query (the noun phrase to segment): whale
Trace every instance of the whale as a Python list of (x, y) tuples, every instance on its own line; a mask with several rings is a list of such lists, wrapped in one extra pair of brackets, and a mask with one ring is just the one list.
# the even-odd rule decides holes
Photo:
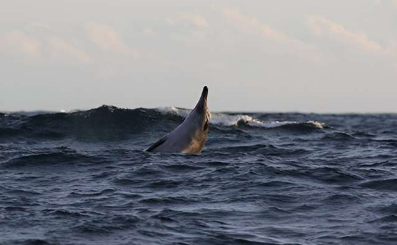
[(209, 129), (209, 125), (210, 113), (207, 104), (208, 90), (207, 86), (204, 86), (199, 100), (194, 108), (181, 124), (172, 131), (167, 135), (163, 137), (146, 149), (147, 152), (179, 153), (190, 153), (192, 154), (201, 152), (205, 144), (207, 136)]

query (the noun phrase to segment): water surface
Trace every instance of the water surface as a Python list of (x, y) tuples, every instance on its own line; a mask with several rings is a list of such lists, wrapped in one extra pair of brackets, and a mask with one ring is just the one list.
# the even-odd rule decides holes
[(189, 110), (174, 108), (148, 109), (124, 109), (108, 106), (103, 106), (92, 110), (67, 113), (12, 113), (0, 114), (0, 244), (395, 244), (397, 240), (397, 114), (355, 114), (335, 115), (287, 113), (213, 113), (207, 143), (201, 155), (147, 153), (143, 150), (182, 122)]

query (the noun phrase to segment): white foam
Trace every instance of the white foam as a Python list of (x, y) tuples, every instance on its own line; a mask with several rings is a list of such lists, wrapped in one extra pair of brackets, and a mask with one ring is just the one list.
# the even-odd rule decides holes
[[(298, 124), (301, 122), (291, 121), (262, 121), (251, 116), (247, 115), (240, 114), (236, 115), (229, 115), (221, 113), (211, 113), (210, 123), (214, 125), (227, 126), (237, 126), (240, 124), (244, 124), (255, 127), (272, 128), (279, 127), (285, 125)], [(189, 115), (190, 111), (189, 109), (178, 108), (174, 107), (159, 107), (155, 109), (161, 112), (161, 113), (166, 114), (178, 115), (185, 118)], [(326, 125), (320, 122), (314, 121), (307, 121), (306, 124), (311, 124), (317, 128), (321, 129)]]
[(311, 123), (312, 124), (318, 128), (323, 129), (326, 124), (321, 122), (315, 121), (309, 121), (306, 123)]
[(163, 114), (165, 115), (168, 114), (174, 115), (178, 115), (185, 118), (189, 115), (191, 110), (182, 108), (170, 107), (157, 107), (156, 110), (157, 110)]

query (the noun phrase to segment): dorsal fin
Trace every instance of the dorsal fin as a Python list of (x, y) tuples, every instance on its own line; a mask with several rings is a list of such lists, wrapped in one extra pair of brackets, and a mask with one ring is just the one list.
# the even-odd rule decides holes
[(153, 150), (161, 145), (168, 139), (168, 135), (165, 136), (156, 142), (147, 149), (145, 151), (151, 152)]

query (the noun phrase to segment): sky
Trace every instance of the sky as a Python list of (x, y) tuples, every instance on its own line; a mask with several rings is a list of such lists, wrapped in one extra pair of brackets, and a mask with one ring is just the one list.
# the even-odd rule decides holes
[(397, 112), (397, 0), (335, 0), (329, 1), (307, 0), (255, 0), (245, 1), (223, 0), (211, 1), (171, 0), (167, 1), (103, 0), (0, 0), (0, 111), (58, 110), (89, 109), (106, 104), (125, 108), (174, 106), (188, 108), (194, 107), (205, 84), (209, 87), (208, 105), (211, 111), (314, 112), (322, 113), (364, 112)]

